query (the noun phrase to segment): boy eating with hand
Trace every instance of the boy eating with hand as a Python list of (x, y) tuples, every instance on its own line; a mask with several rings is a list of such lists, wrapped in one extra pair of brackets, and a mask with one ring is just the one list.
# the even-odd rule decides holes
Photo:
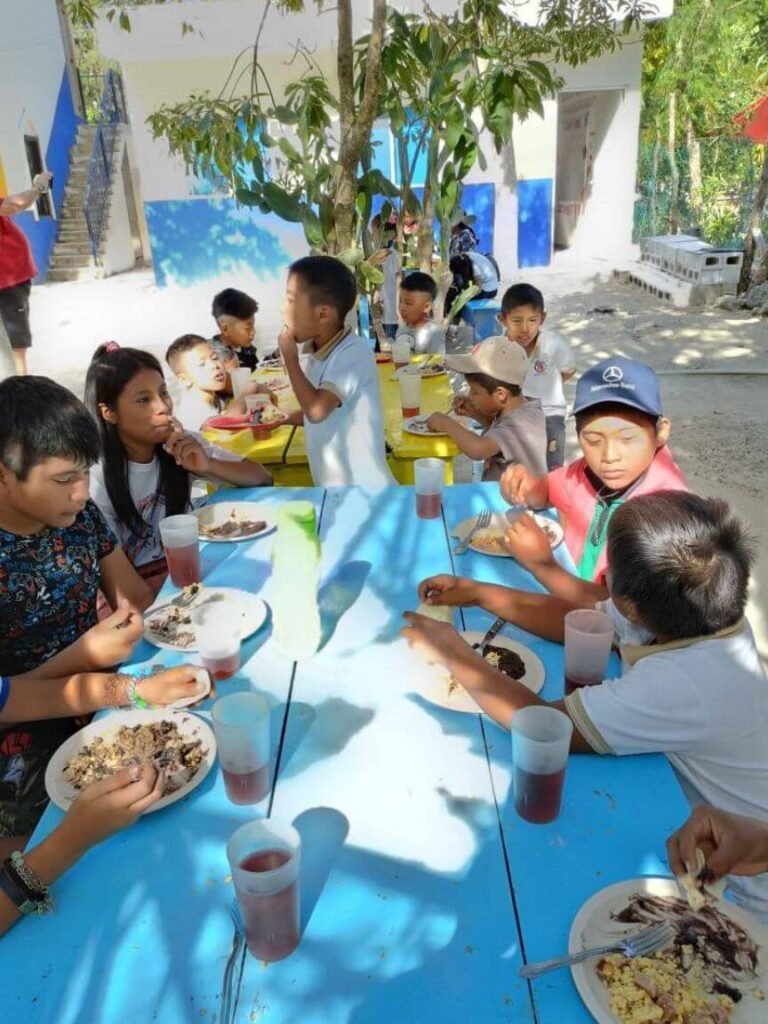
[(546, 317), (543, 294), (531, 284), (519, 283), (507, 289), (502, 299), (499, 321), (505, 329), (507, 338), (521, 346), (529, 359), (529, 372), (522, 389), (526, 397), (540, 399), (546, 417), (547, 439), (547, 465), (550, 470), (563, 466), (564, 456), (566, 403), (562, 385), (576, 373), (575, 358), (570, 344), (562, 334), (545, 326)]
[(434, 280), (429, 274), (419, 271), (415, 271), (406, 275), (401, 281), (399, 291), (399, 313), (402, 323), (397, 332), (396, 340), (408, 340), (411, 345), (412, 351), (416, 355), (445, 353), (445, 334), (432, 318), (433, 305), (437, 295), (437, 286)]
[[(617, 509), (608, 530), (610, 600), (598, 606), (612, 618), (624, 665), (621, 677), (581, 688), (551, 705), (568, 714), (575, 726), (570, 751), (614, 755), (658, 752), (667, 756), (691, 805), (703, 802), (726, 811), (768, 820), (768, 684), (751, 631), (744, 617), (753, 551), (751, 540), (727, 503), (679, 491), (666, 491), (635, 498)], [(449, 670), (487, 713), (506, 729), (522, 707), (547, 703), (520, 683), (497, 671), (466, 643), (451, 625), (408, 612), (404, 634)], [(439, 575), (421, 582), (419, 598), (431, 605), (477, 605), (542, 637), (563, 642), (565, 613), (575, 605), (560, 598)], [(737, 899), (765, 919), (768, 915), (768, 876), (758, 880), (730, 880)]]
[(277, 405), (277, 400), (264, 385), (252, 382), (242, 389), (239, 398), (233, 399), (226, 396), (227, 374), (219, 355), (209, 340), (193, 334), (186, 334), (176, 339), (169, 347), (166, 353), (166, 361), (184, 390), (175, 410), (176, 417), (187, 430), (198, 432), (210, 417), (223, 413), (234, 415), (244, 414), (247, 410), (245, 396), (260, 393), (269, 395), (272, 402)]
[(448, 434), (464, 454), (474, 460), (484, 460), (483, 481), (499, 480), (507, 464), (511, 462), (523, 465), (533, 474), (546, 473), (546, 431), (544, 414), (539, 400), (522, 397), (522, 386), (528, 372), (528, 361), (520, 345), (510, 346), (505, 338), (494, 337), (477, 344), (470, 355), (448, 357), (445, 362), (448, 368), (464, 375), (469, 387), (469, 397), (456, 405), (486, 428), (481, 436), (466, 428), (453, 417), (440, 413), (430, 414), (426, 425), (432, 430)]
[(588, 606), (606, 597), (607, 533), (611, 517), (625, 502), (661, 490), (686, 490), (685, 480), (667, 448), (671, 422), (663, 415), (658, 379), (650, 367), (623, 357), (612, 357), (587, 370), (577, 385), (574, 407), (577, 434), (583, 455), (577, 461), (539, 477), (520, 465), (508, 467), (501, 478), (501, 490), (508, 503), (539, 509), (552, 506), (563, 515), (566, 545), (578, 568), (576, 577), (560, 566), (553, 556), (548, 538), (530, 516), (520, 516), (508, 529), (505, 542), (508, 551), (554, 595)]
[[(307, 456), (314, 484), (321, 487), (358, 485), (371, 491), (378, 490), (393, 483), (386, 459), (382, 405), (374, 354), (360, 337), (344, 326), (346, 317), (355, 305), (357, 290), (352, 272), (337, 259), (324, 255), (300, 258), (289, 267), (284, 313), (285, 325), (279, 339), (279, 345), (292, 388), (301, 408), (289, 421), (305, 426)], [(306, 358), (304, 367), (299, 352), (299, 343)]]

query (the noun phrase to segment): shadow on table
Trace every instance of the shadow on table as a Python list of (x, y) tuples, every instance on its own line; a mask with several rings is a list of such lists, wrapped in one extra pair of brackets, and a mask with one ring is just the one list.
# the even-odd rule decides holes
[(371, 570), (371, 563), (367, 561), (348, 561), (339, 566), (333, 574), (323, 582), (319, 592), (319, 602), (321, 625), (321, 649), (326, 646), (332, 637), (341, 618), (354, 604), (360, 596)]
[[(280, 778), (290, 778), (314, 763), (334, 756), (342, 751), (354, 736), (371, 722), (375, 713), (373, 709), (360, 707), (340, 698), (328, 698), (308, 710), (312, 713), (304, 715), (304, 709), (310, 707), (300, 702), (292, 702), (285, 734), (284, 745), (289, 758), (289, 763), (281, 757)], [(290, 760), (298, 751), (298, 756)]]
[(275, 767), (273, 774), (273, 787), (278, 776), (285, 776), (286, 768), (312, 726), (317, 716), (317, 712), (313, 706), (301, 701), (292, 701), (289, 708), (293, 727), (289, 730), (286, 726), (287, 705), (282, 702), (275, 704), (270, 710), (270, 746), (272, 763)]
[(292, 822), (301, 836), (301, 930), (303, 934), (326, 884), (329, 876), (339, 858), (349, 832), (349, 822), (345, 815), (333, 808), (317, 807), (303, 812)]

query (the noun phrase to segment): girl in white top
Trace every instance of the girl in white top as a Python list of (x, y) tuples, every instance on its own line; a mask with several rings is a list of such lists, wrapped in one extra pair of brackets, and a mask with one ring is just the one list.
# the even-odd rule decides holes
[(103, 454), (102, 460), (91, 472), (91, 495), (117, 536), (129, 559), (149, 583), (158, 590), (167, 573), (158, 527), (161, 520), (204, 503), (207, 490), (204, 480), (221, 481), (245, 487), (271, 484), (271, 477), (260, 464), (242, 459), (204, 441), (198, 434), (184, 432), (173, 416), (173, 407), (159, 363), (151, 354), (111, 342), (96, 349), (86, 379), (86, 403), (99, 424)]

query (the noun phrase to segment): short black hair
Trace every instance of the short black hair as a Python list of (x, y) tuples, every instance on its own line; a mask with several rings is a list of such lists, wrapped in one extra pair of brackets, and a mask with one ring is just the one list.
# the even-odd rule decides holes
[(400, 290), (411, 292), (419, 292), (428, 294), (433, 303), (437, 296), (437, 286), (435, 281), (429, 274), (419, 271), (413, 271), (402, 278), (400, 285)]
[(47, 377), (31, 376), (13, 376), (0, 383), (0, 462), (23, 481), (31, 469), (49, 458), (68, 458), (88, 468), (99, 460), (101, 452), (98, 429), (84, 405), (67, 389)]
[(514, 397), (520, 396), (522, 392), (521, 386), (503, 381), (483, 373), (471, 373), (464, 375), (467, 382), (473, 382), (477, 384), (489, 394), (492, 394), (496, 389), (501, 388), (505, 389)]
[(513, 310), (525, 306), (530, 306), (542, 313), (544, 312), (544, 297), (540, 290), (528, 283), (519, 283), (508, 288), (503, 295), (501, 305), (501, 313), (504, 317)]
[(620, 416), (630, 412), (646, 421), (655, 429), (660, 417), (626, 404), (607, 401), (603, 403), (598, 403), (576, 414), (574, 418), (577, 435), (585, 428), (587, 421), (597, 415), (603, 416), (610, 415)]
[(712, 634), (736, 624), (744, 614), (750, 571), (754, 558), (754, 542), (729, 505), (720, 499), (705, 498), (688, 492), (661, 491), (629, 500), (618, 508), (610, 523), (607, 542), (612, 595), (632, 600), (644, 627), (657, 635), (680, 639)]
[(357, 296), (357, 288), (352, 271), (338, 259), (327, 255), (315, 255), (301, 258), (292, 263), (288, 271), (289, 276), (294, 275), (301, 279), (309, 294), (311, 305), (328, 305), (336, 310), (341, 325), (350, 311), (354, 307)]
[(224, 315), (240, 320), (248, 320), (258, 312), (259, 306), (257, 301), (247, 294), (234, 288), (227, 288), (215, 295), (212, 304), (212, 315), (217, 320)]
[(194, 334), (186, 334), (175, 339), (167, 349), (165, 357), (166, 362), (176, 374), (181, 356), (202, 344), (210, 345), (210, 341), (202, 336)]

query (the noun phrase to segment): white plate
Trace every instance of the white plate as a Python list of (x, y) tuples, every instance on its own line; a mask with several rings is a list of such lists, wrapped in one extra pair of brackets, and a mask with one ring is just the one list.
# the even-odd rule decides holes
[[(245, 591), (236, 588), (214, 587), (206, 587), (203, 583), (203, 590), (196, 604), (213, 599), (226, 601), (232, 605), (234, 614), (240, 614), (242, 622), (241, 640), (245, 640), (259, 629), (266, 619), (267, 611), (264, 601)], [(148, 609), (144, 614), (144, 637), (155, 646), (162, 649), (184, 653), (194, 652), (198, 649), (195, 640), (189, 647), (171, 643), (156, 636), (150, 628), (149, 622), (159, 611), (171, 605), (172, 598), (163, 597)]]
[(273, 531), (277, 525), (277, 518), (275, 508), (252, 502), (221, 502), (203, 506), (193, 511), (201, 527), (206, 526), (217, 526), (229, 520), (233, 515), (240, 520), (262, 521), (266, 523), (266, 528), (258, 532), (236, 537), (214, 537), (206, 535), (201, 528), (200, 539), (212, 543), (230, 543), (256, 539), (260, 538)]
[[(613, 938), (639, 931), (641, 926), (624, 924), (612, 920), (610, 915), (625, 908), (635, 893), (646, 893), (657, 896), (680, 898), (677, 883), (672, 879), (657, 877), (644, 877), (608, 886), (591, 897), (579, 910), (570, 931), (568, 953), (578, 953), (588, 945), (608, 944)], [(617, 1024), (618, 1019), (610, 1010), (609, 992), (596, 973), (596, 960), (588, 960), (571, 968), (574, 983), (586, 1007), (599, 1024)], [(768, 992), (768, 931), (745, 911), (730, 902), (719, 900), (715, 904), (718, 910), (743, 927), (758, 945), (761, 953), (755, 985)], [(755, 1000), (751, 995), (746, 995), (735, 1007), (728, 1024), (757, 1024), (757, 1020), (765, 1020), (766, 1003)]]
[(390, 379), (393, 380), (399, 380), (400, 375), (404, 373), (413, 374), (417, 374), (424, 378), (431, 378), (447, 374), (447, 369), (445, 365), (432, 365), (428, 364), (411, 364), (407, 367), (404, 366), (397, 369)]
[(204, 719), (188, 712), (164, 708), (155, 708), (147, 710), (118, 710), (91, 723), (66, 740), (57, 750), (47, 765), (45, 777), (46, 790), (51, 800), (62, 810), (67, 811), (79, 792), (63, 778), (65, 764), (98, 736), (110, 742), (120, 727), (142, 725), (171, 720), (176, 723), (181, 734), (192, 739), (201, 739), (206, 753), (195, 775), (177, 790), (163, 797), (143, 813), (150, 813), (159, 810), (181, 799), (194, 789), (204, 780), (214, 763), (216, 756), (216, 743), (213, 731)]
[[(564, 540), (564, 531), (558, 522), (548, 517), (530, 510), (524, 510), (524, 514), (531, 516), (542, 528), (547, 530), (552, 548), (556, 548)], [(488, 530), (506, 530), (518, 513), (512, 510), (506, 513), (501, 512), (492, 514)], [(451, 535), (461, 539), (465, 538), (476, 522), (477, 516), (472, 516), (462, 521), (453, 528)], [(512, 558), (513, 556), (505, 552), (494, 552), (488, 551), (470, 541), (469, 548), (475, 552), (493, 557), (504, 558)]]
[[(442, 667), (437, 671), (433, 671), (426, 675), (421, 695), (434, 704), (450, 710), (471, 714), (484, 713), (465, 689), (461, 686), (450, 693), (448, 688), (450, 676)], [(542, 689), (545, 679), (545, 668), (539, 657), (525, 645), (517, 641), (499, 634), (492, 640), (492, 645), (507, 649), (519, 655), (524, 661), (526, 670), (524, 675), (519, 681), (534, 693), (538, 693)], [(469, 645), (481, 642), (485, 634), (480, 631), (467, 631), (460, 634)]]
[[(407, 433), (417, 436), (424, 437), (439, 437), (448, 436), (444, 431), (432, 431), (423, 429), (429, 416), (427, 414), (414, 417), (410, 417), (404, 420), (402, 429)], [(458, 424), (470, 430), (469, 421), (463, 417), (452, 417)]]

